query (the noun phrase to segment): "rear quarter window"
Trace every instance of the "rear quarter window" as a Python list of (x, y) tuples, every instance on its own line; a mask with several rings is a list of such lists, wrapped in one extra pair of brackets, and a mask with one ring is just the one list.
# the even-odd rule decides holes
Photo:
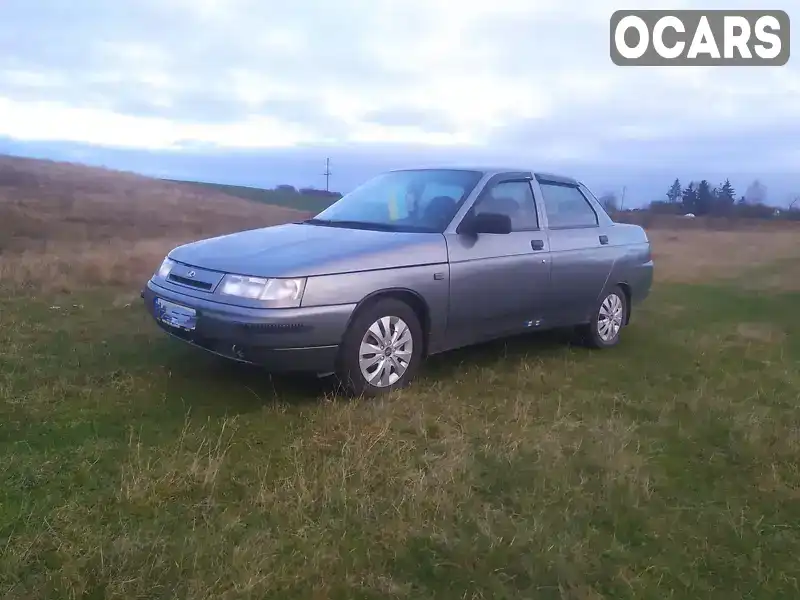
[(548, 220), (549, 228), (570, 228), (591, 227), (599, 224), (597, 215), (587, 199), (577, 186), (544, 182), (540, 182), (540, 187)]

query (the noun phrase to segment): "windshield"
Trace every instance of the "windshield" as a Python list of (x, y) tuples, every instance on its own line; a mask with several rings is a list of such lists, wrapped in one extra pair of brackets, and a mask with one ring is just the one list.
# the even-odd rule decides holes
[(394, 171), (382, 174), (368, 181), (343, 197), (308, 222), (314, 224), (400, 231), (443, 232), (469, 194), (480, 180), (482, 173), (476, 171), (458, 170), (431, 169)]

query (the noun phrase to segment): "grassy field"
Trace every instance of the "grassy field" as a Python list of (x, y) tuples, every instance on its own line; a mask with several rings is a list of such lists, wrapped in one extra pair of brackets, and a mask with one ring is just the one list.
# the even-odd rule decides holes
[[(383, 401), (346, 400), (324, 380), (272, 378), (259, 370), (222, 362), (167, 339), (147, 318), (137, 288), (157, 264), (156, 249), (168, 245), (169, 235), (152, 223), (153, 247), (134, 247), (127, 256), (133, 265), (117, 280), (98, 258), (108, 242), (83, 229), (79, 254), (70, 238), (37, 247), (29, 214), (30, 241), (17, 237), (14, 249), (0, 254), (0, 526), (0, 598), (165, 598), (440, 599), (796, 598), (800, 596), (800, 368), (800, 260), (796, 231), (652, 231), (658, 274), (653, 296), (637, 311), (620, 347), (599, 353), (572, 346), (562, 334), (544, 334), (476, 347), (431, 359), (416, 385)], [(60, 285), (51, 285), (49, 270), (19, 269), (60, 259)], [(0, 195), (0, 210), (21, 210), (9, 185)], [(198, 234), (179, 220), (164, 228), (180, 239)], [(88, 220), (81, 193), (68, 213)], [(242, 205), (241, 227), (252, 226), (254, 216)], [(149, 220), (133, 210), (125, 221)]]
[(170, 249), (180, 243), (248, 228), (254, 228), (306, 218), (307, 212), (248, 201), (205, 187), (161, 181), (133, 174), (69, 164), (4, 156), (0, 155), (0, 288), (26, 289), (31, 293), (73, 292), (81, 288), (112, 287), (129, 290), (145, 280)]

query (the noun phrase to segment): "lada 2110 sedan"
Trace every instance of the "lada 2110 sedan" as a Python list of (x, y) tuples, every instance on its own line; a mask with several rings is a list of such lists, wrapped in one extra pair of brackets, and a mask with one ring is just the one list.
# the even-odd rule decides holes
[(245, 231), (181, 245), (170, 252), (141, 293), (148, 311), (166, 332), (191, 344), (230, 359), (261, 365), (272, 371), (301, 371), (336, 375), (352, 394), (376, 395), (407, 385), (427, 356), (471, 344), (530, 331), (568, 326), (577, 328), (588, 344), (598, 349), (616, 345), (631, 316), (631, 308), (649, 295), (654, 271), (650, 243), (642, 227), (613, 222), (589, 189), (573, 178), (521, 170), (474, 168), (433, 168), (389, 171), (374, 177), (309, 220)]

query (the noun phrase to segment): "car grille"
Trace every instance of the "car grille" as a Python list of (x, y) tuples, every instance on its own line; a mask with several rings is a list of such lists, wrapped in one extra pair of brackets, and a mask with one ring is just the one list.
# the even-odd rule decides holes
[(213, 284), (208, 282), (192, 279), (172, 273), (168, 276), (168, 280), (186, 286), (207, 291), (212, 290)]

